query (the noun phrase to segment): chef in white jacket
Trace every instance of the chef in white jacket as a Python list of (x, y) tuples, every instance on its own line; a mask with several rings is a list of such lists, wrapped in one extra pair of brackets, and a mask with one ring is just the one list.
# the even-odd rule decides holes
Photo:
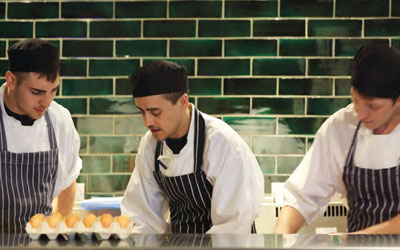
[[(221, 120), (201, 112), (192, 104), (188, 102), (188, 91), (187, 74), (184, 67), (175, 63), (166, 61), (153, 61), (137, 70), (130, 78), (133, 88), (133, 96), (137, 107), (140, 111), (145, 125), (149, 130), (142, 138), (136, 158), (136, 164), (121, 205), (122, 213), (133, 216), (135, 221), (134, 233), (244, 233), (255, 232), (254, 221), (264, 196), (264, 183), (263, 176), (255, 157), (245, 142), (234, 130)], [(169, 215), (170, 223), (165, 219)]]
[(309, 224), (323, 214), (332, 196), (337, 192), (346, 197), (349, 209), (348, 216), (348, 232), (354, 232), (367, 234), (400, 233), (400, 104), (400, 51), (383, 45), (362, 46), (355, 57), (351, 83), (352, 104), (336, 112), (325, 122), (318, 131), (312, 146), (298, 167), (287, 181), (284, 187), (284, 206), (279, 216), (275, 229), (275, 233), (296, 233), (304, 223)]

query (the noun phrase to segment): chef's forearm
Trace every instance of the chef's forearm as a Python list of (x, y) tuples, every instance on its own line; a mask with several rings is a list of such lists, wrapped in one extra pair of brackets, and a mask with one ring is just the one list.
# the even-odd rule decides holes
[(61, 213), (65, 216), (71, 213), (72, 211), (73, 206), (75, 198), (76, 188), (76, 181), (74, 181), (70, 186), (62, 191), (57, 198), (58, 198), (57, 209), (57, 211)]
[(304, 225), (305, 221), (304, 217), (294, 208), (290, 206), (284, 206), (281, 210), (277, 221), (275, 227), (274, 232), (278, 234), (286, 234), (297, 233), (300, 228)]
[(354, 233), (355, 234), (399, 234), (400, 232), (400, 215), (398, 215), (389, 220), (372, 226), (359, 231)]

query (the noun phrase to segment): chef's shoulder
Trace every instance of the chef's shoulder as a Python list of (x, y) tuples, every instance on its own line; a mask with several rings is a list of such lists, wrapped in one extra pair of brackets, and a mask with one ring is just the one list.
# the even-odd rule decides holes
[[(54, 126), (60, 128), (71, 129), (71, 126), (73, 122), (70, 111), (55, 101), (53, 101), (48, 109), (49, 114), (50, 118), (51, 119)], [(74, 127), (73, 125), (72, 127), (73, 129)]]

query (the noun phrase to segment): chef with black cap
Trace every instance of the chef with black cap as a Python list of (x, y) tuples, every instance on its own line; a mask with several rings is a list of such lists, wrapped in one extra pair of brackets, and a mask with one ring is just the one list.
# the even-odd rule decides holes
[(281, 211), (275, 229), (275, 233), (296, 233), (304, 223), (309, 224), (323, 215), (332, 196), (337, 192), (346, 197), (349, 209), (347, 217), (347, 232), (367, 234), (400, 234), (400, 97), (400, 53), (397, 49), (382, 45), (368, 45), (361, 48), (355, 56), (351, 82), (352, 103), (332, 115), (321, 127), (318, 131), (311, 147), (298, 167), (286, 182), (284, 188), (284, 206)]
[[(183, 66), (167, 61), (153, 61), (138, 69), (130, 78), (133, 88), (133, 95), (136, 105), (142, 116), (145, 125), (149, 130), (141, 140), (136, 158), (136, 164), (121, 205), (122, 213), (134, 217), (135, 222), (134, 233), (246, 233), (255, 232), (254, 221), (264, 196), (264, 184), (263, 175), (255, 157), (245, 142), (234, 130), (221, 120), (201, 112), (192, 104), (188, 102), (188, 90), (187, 73)], [(170, 225), (166, 220), (169, 214)]]
[(78, 155), (80, 144), (80, 140), (68, 110), (53, 101), (59, 86), (59, 77), (60, 63), (58, 47), (49, 42), (38, 39), (28, 39), (15, 43), (8, 51), (9, 69), (6, 73), (6, 82), (0, 88), (0, 227), (0, 233), (13, 233), (24, 232), (26, 223), (35, 213), (41, 213), (47, 216), (53, 212), (52, 204), (53, 198), (58, 197), (57, 211), (65, 215), (71, 212), (75, 195), (76, 183), (82, 164)]

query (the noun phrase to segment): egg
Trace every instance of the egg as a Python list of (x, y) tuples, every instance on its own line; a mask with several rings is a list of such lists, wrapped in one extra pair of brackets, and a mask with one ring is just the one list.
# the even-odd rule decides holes
[(56, 228), (57, 224), (64, 219), (63, 218), (63, 217), (61, 213), (59, 212), (55, 212), (57, 213), (54, 213), (47, 218), (47, 223), (48, 223), (50, 228)]
[(39, 228), (40, 224), (46, 220), (44, 219), (46, 219), (44, 215), (40, 213), (38, 213), (31, 217), (30, 221), (32, 228)]
[(116, 218), (116, 222), (118, 222), (121, 228), (127, 228), (130, 220), (129, 219), (128, 217), (122, 215)]
[(72, 214), (68, 215), (65, 219), (65, 222), (67, 226), (67, 227), (71, 228), (74, 227), (75, 224), (79, 221), (80, 221), (80, 217), (78, 215), (74, 214)]
[(86, 227), (90, 227), (92, 226), (95, 221), (96, 223), (97, 217), (95, 215), (90, 213), (91, 214), (88, 214), (84, 217), (83, 222), (84, 226)]
[(103, 214), (100, 218), (100, 222), (104, 228), (108, 228), (109, 226), (113, 221), (114, 220), (112, 215), (108, 213)]

